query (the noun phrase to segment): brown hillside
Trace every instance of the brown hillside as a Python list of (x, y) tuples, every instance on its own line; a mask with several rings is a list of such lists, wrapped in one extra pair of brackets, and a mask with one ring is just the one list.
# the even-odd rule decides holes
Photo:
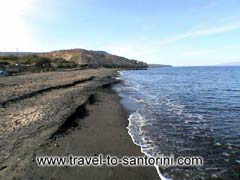
[(130, 60), (126, 58), (114, 55), (112, 55), (106, 52), (102, 51), (92, 51), (81, 49), (71, 49), (69, 50), (59, 50), (46, 53), (42, 53), (41, 56), (47, 57), (51, 59), (60, 58), (62, 58), (68, 61), (72, 61), (78, 64), (83, 65), (87, 65), (90, 67), (98, 67), (117, 68), (132, 68), (130, 69), (146, 68), (147, 64), (146, 63), (135, 60)]

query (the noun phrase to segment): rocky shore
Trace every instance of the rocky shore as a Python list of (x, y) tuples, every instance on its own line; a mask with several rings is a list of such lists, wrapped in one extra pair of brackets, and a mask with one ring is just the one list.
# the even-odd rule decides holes
[[(4, 161), (8, 161), (17, 162), (17, 159), (12, 159), (12, 157), (19, 157), (24, 156), (24, 140), (29, 138), (34, 139), (33, 136), (38, 135), (47, 127), (49, 133), (56, 131), (57, 129), (65, 120), (69, 116), (77, 109), (77, 107), (85, 103), (91, 94), (91, 91), (106, 84), (116, 82), (111, 76), (117, 71), (109, 69), (96, 69), (94, 70), (73, 71), (65, 72), (53, 72), (30, 74), (12, 77), (3, 77), (0, 79), (1, 85), (1, 104), (0, 115), (1, 119), (0, 124), (0, 145), (1, 149), (0, 154), (0, 161), (2, 166)], [(42, 139), (48, 138), (51, 134), (44, 134)], [(31, 144), (31, 146), (35, 147), (39, 146)], [(18, 156), (14, 156), (14, 152), (18, 154)], [(18, 151), (18, 147), (22, 149)]]
[[(93, 104), (96, 100), (96, 96), (105, 87), (118, 81), (113, 77), (117, 75), (117, 69), (108, 69), (100, 68), (98, 69), (93, 69), (74, 71), (35, 73), (11, 77), (0, 77), (0, 139), (0, 179), (27, 179), (40, 179), (45, 174), (46, 178), (55, 177), (48, 168), (40, 170), (35, 165), (34, 159), (37, 154), (50, 154), (60, 152), (63, 156), (67, 149), (63, 146), (67, 141), (72, 146), (69, 151), (91, 155), (94, 152), (99, 153), (109, 151), (114, 155), (129, 155), (140, 154), (139, 150), (131, 141), (125, 128), (125, 119), (123, 111), (121, 116), (115, 112), (115, 108), (120, 109), (119, 99), (112, 95), (112, 99), (108, 97), (110, 95), (105, 92), (105, 96), (99, 95), (103, 101), (108, 98), (108, 102), (102, 103), (104, 107), (102, 112), (96, 112), (97, 105), (91, 110), (95, 112), (95, 116), (88, 121), (92, 123), (91, 128), (93, 132), (89, 134), (88, 130), (79, 129), (75, 132), (82, 132), (86, 131), (87, 135), (82, 135), (86, 140), (80, 138), (77, 133), (75, 141), (71, 141), (71, 136), (67, 136), (58, 140), (58, 137), (79, 125), (75, 121), (91, 114), (85, 107), (89, 104)], [(133, 170), (132, 178), (126, 178), (128, 170), (131, 174), (132, 170), (122, 168), (120, 174), (116, 172), (115, 176), (120, 176), (113, 179), (135, 179), (140, 176), (136, 173), (140, 170)], [(92, 144), (93, 148), (84, 147), (87, 142), (91, 142), (97, 144), (98, 141), (104, 143), (104, 141), (108, 142), (114, 136), (125, 137), (124, 141), (115, 138), (115, 143), (111, 142), (99, 147)], [(78, 178), (84, 177), (84, 179), (94, 179), (100, 176), (103, 180), (107, 177), (111, 179), (109, 174), (102, 174), (100, 170), (93, 177), (87, 176), (89, 173), (79, 175)], [(157, 177), (156, 172), (151, 168), (142, 168), (146, 170), (146, 176)], [(129, 146), (125, 152), (116, 149), (129, 143)], [(71, 176), (71, 174), (66, 174), (65, 178), (58, 177), (57, 179), (65, 179)], [(116, 129), (113, 129), (109, 123), (116, 124)], [(101, 140), (97, 137), (105, 134), (105, 138)], [(106, 168), (106, 172), (114, 170)], [(73, 146), (79, 140), (79, 145)], [(115, 98), (115, 103), (111, 103)], [(116, 130), (118, 127), (120, 134)], [(52, 148), (57, 148), (57, 150), (52, 150)], [(109, 112), (109, 116), (105, 114)], [(89, 172), (93, 170), (89, 168)], [(97, 125), (96, 128), (93, 124)]]

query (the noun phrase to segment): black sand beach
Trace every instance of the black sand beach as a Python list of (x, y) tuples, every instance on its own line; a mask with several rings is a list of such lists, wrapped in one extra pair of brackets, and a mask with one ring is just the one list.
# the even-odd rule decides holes
[[(128, 180), (145, 179), (153, 180), (159, 178), (155, 169), (150, 167), (125, 167), (121, 166), (113, 167), (37, 167), (35, 160), (35, 156), (66, 156), (70, 154), (77, 156), (92, 156), (100, 154), (116, 156), (120, 157), (125, 156), (137, 156), (142, 155), (138, 146), (132, 143), (131, 137), (127, 134), (126, 123), (127, 119), (126, 114), (120, 103), (120, 97), (107, 85), (115, 82), (111, 75), (116, 74), (116, 70), (95, 70), (99, 72), (94, 72), (95, 79), (79, 84), (73, 86), (55, 89), (8, 103), (1, 108), (1, 115), (7, 123), (6, 113), (9, 110), (22, 111), (21, 107), (27, 107), (34, 104), (34, 106), (41, 107), (41, 103), (48, 102), (48, 112), (43, 108), (41, 112), (48, 118), (40, 118), (26, 125), (21, 123), (12, 129), (6, 130), (1, 132), (1, 153), (2, 155), (0, 171), (0, 179), (82, 179), (119, 179)], [(69, 98), (70, 93), (73, 98)], [(71, 121), (66, 124), (66, 120)], [(30, 114), (25, 113), (27, 117)], [(87, 74), (91, 76), (91, 72)], [(58, 92), (61, 95), (57, 96)], [(49, 113), (54, 111), (54, 114)]]

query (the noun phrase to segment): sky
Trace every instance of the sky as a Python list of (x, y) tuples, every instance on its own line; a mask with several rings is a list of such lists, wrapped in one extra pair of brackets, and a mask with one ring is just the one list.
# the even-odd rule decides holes
[(0, 51), (31, 51), (42, 52), (63, 49), (81, 48), (92, 50), (102, 50), (113, 54), (156, 64), (169, 64), (177, 66), (215, 65), (225, 63), (236, 62), (240, 62), (240, 0), (149, 0), (147, 1), (139, 0), (44, 0), (0, 0)]

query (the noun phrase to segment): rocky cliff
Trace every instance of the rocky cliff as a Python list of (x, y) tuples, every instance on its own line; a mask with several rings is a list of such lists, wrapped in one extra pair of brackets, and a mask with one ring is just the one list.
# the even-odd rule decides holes
[(71, 49), (69, 50), (59, 50), (46, 53), (41, 53), (41, 56), (43, 56), (47, 57), (51, 59), (62, 58), (68, 61), (72, 61), (76, 63), (84, 66), (93, 67), (98, 67), (117, 68), (124, 68), (135, 69), (146, 68), (147, 64), (146, 63), (135, 60), (130, 60), (126, 58), (110, 54), (106, 52), (102, 51), (92, 51), (81, 49)]

